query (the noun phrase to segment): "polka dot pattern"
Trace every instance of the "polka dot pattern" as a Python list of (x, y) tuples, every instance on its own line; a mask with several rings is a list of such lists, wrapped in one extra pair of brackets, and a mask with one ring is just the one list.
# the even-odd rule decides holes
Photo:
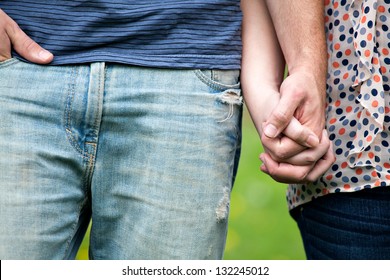
[(325, 0), (325, 16), (328, 56), (327, 99), (327, 129), (337, 158), (335, 163), (317, 182), (306, 185), (289, 185), (287, 197), (290, 209), (319, 197), (330, 193), (359, 191), (363, 189), (390, 185), (390, 81), (390, 33), (389, 29), (390, 19), (390, 0)]

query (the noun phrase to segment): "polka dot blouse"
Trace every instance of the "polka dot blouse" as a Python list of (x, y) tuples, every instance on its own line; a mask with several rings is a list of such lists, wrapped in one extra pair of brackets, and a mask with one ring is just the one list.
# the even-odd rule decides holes
[(287, 194), (287, 198), (290, 209), (298, 205), (308, 202), (317, 197), (331, 193), (359, 191), (363, 189), (390, 185), (390, 67), (390, 0), (325, 0), (325, 14), (328, 57), (327, 100), (327, 128), (337, 159), (333, 165), (317, 182), (307, 185), (290, 185)]

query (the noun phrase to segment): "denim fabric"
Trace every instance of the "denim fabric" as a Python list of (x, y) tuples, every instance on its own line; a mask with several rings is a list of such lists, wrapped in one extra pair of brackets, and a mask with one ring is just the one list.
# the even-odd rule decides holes
[(308, 259), (335, 259), (339, 260), (390, 259), (390, 188), (386, 187), (379, 187), (379, 188), (363, 190), (358, 192), (350, 193), (339, 193), (326, 195), (296, 208), (291, 212), (293, 217), (297, 220), (301, 233), (306, 253)]
[(74, 259), (91, 217), (90, 257), (94, 259), (221, 259), (226, 239), (230, 194), (238, 162), (241, 134), (242, 99), (238, 82), (239, 71), (179, 70), (145, 68), (99, 62), (85, 65), (53, 66), (40, 66), (11, 59), (0, 64), (0, 259)]

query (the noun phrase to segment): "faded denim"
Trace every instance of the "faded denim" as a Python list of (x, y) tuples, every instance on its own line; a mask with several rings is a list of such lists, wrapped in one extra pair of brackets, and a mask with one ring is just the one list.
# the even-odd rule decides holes
[(96, 63), (81, 65), (57, 66), (42, 66), (26, 63), (13, 58), (0, 64), (0, 259), (74, 259), (91, 217), (90, 254), (91, 259), (222, 259), (226, 237), (230, 196), (239, 157), (241, 131), (242, 99), (238, 80), (239, 71), (181, 70), (147, 68), (115, 64)]

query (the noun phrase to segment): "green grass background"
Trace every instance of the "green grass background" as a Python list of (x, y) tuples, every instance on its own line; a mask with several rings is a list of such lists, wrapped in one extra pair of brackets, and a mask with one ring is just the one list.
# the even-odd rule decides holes
[[(275, 182), (268, 176), (259, 171), (260, 162), (258, 156), (262, 149), (257, 132), (254, 127), (246, 110), (244, 110), (243, 125), (243, 137), (241, 157), (239, 168), (231, 199), (228, 235), (224, 259), (243, 260), (288, 260), (305, 259), (305, 255), (297, 226), (293, 220), (289, 215), (285, 198), (286, 186)], [(89, 236), (87, 234), (80, 248), (77, 259), (88, 259), (88, 250)]]

